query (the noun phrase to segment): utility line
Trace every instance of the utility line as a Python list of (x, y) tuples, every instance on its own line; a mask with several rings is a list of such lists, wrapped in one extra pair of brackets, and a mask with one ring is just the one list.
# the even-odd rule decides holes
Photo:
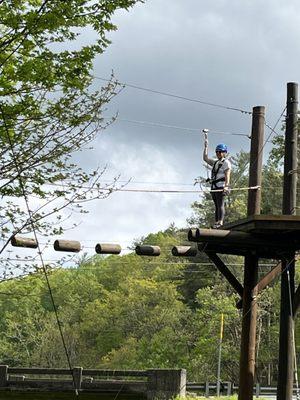
[[(240, 108), (232, 107), (220, 104), (205, 101), (197, 99), (190, 98), (162, 91), (156, 90), (135, 85), (124, 82), (115, 81), (114, 83), (119, 86), (128, 87), (148, 92), (179, 99), (182, 100), (188, 101), (210, 106), (223, 109), (240, 112), (244, 114), (247, 114), (252, 115), (252, 111), (245, 110)], [(113, 81), (110, 79), (104, 78), (97, 76), (94, 75), (93, 78), (104, 81), (109, 82)]]
[[(172, 256), (177, 258), (178, 260), (177, 262), (165, 261), (153, 261), (149, 262), (147, 257), (146, 261), (151, 265), (192, 265), (196, 264), (202, 266), (214, 266), (213, 262), (202, 262), (192, 261), (186, 262), (186, 259), (180, 257)], [(115, 260), (113, 261), (109, 259), (108, 264), (131, 265), (133, 261), (124, 261), (121, 257), (119, 261)], [(99, 270), (98, 267), (87, 268), (78, 266), (78, 267), (74, 268), (72, 267), (64, 269), (68, 271), (71, 270)], [(10, 261), (31, 262), (31, 260), (23, 259), (13, 259), (9, 258), (8, 260)], [(267, 263), (263, 264), (260, 264), (260, 267), (267, 267), (274, 266), (274, 263)], [(232, 266), (243, 266), (245, 263), (235, 263), (227, 262)], [(52, 259), (44, 260), (44, 261), (49, 262), (58, 262), (59, 260)], [(1, 258), (0, 261), (8, 261), (5, 258)], [(101, 267), (102, 260), (99, 263), (99, 267)], [(143, 262), (144, 258), (139, 261)]]

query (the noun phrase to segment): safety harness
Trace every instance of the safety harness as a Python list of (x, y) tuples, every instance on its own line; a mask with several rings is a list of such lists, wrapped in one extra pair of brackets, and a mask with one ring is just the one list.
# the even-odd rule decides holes
[[(225, 160), (225, 157), (224, 159), (215, 161), (215, 162), (212, 169), (211, 176), (211, 178), (207, 180), (211, 184), (211, 188), (212, 190), (216, 189), (220, 189), (215, 185), (220, 182), (225, 182), (225, 177), (222, 177), (217, 179), (217, 175)], [(218, 164), (218, 166), (216, 165)], [(217, 166), (217, 169), (216, 167)]]

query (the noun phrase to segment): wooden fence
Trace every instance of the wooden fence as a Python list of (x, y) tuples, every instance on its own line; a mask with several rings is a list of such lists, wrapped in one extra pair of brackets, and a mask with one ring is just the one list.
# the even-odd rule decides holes
[(186, 370), (182, 369), (154, 369), (142, 371), (136, 370), (129, 371), (85, 369), (81, 367), (76, 367), (71, 370), (67, 369), (45, 368), (15, 368), (4, 365), (0, 365), (0, 392), (10, 391), (29, 392), (70, 392), (75, 390), (84, 393), (100, 393), (137, 394), (141, 395), (148, 400), (160, 399), (165, 400), (171, 399), (175, 396), (180, 396), (184, 397), (186, 392)]

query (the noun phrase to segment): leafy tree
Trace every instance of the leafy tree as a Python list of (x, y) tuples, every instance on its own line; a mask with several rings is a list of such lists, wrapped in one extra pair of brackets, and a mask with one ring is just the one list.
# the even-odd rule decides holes
[[(72, 365), (81, 365), (86, 368), (127, 368), (131, 369), (162, 368), (187, 368), (189, 381), (216, 380), (216, 372), (221, 313), (226, 314), (222, 352), (222, 379), (237, 381), (240, 344), (241, 314), (234, 306), (238, 297), (224, 279), (207, 265), (201, 266), (207, 273), (207, 279), (201, 282), (201, 273), (192, 275), (187, 282), (189, 260), (175, 259), (169, 255), (170, 246), (182, 232), (175, 229), (165, 231), (145, 237), (145, 242), (159, 244), (163, 251), (159, 258), (139, 257), (132, 253), (122, 256), (97, 256), (83, 259), (79, 266), (69, 269), (58, 268), (50, 273), (49, 279)], [(0, 318), (0, 362), (16, 366), (68, 367), (47, 287), (42, 275), (36, 274), (2, 283), (0, 294), (0, 304), (2, 312)], [(260, 382), (266, 382), (270, 370), (271, 378), (276, 377), (278, 337), (279, 301), (279, 286), (277, 282), (259, 295), (257, 369), (257, 376)], [(197, 284), (188, 290), (193, 277)], [(193, 293), (193, 299), (189, 300), (187, 293)], [(193, 268), (201, 267), (194, 262)], [(260, 274), (265, 274), (265, 267)]]
[(220, 335), (220, 319), (222, 312), (224, 315), (224, 334), (222, 348), (222, 380), (237, 381), (238, 375), (238, 365), (240, 345), (240, 338), (241, 316), (237, 310), (235, 304), (237, 297), (236, 295), (228, 295), (222, 290), (220, 284), (213, 287), (207, 287), (198, 291), (197, 298), (199, 305), (194, 320), (194, 326), (191, 328), (195, 335), (194, 339), (193, 360), (195, 373), (197, 381), (212, 380), (216, 381), (218, 354)]
[[(278, 167), (282, 170), (283, 170), (283, 165), (285, 146), (285, 140), (284, 135), (276, 135), (272, 141), (273, 147), (270, 153), (270, 162), (274, 165)], [(297, 170), (296, 172), (299, 178), (300, 168), (300, 120), (298, 120), (298, 152), (297, 150), (298, 164)], [(298, 206), (300, 202), (300, 180), (298, 177), (297, 184), (297, 205), (296, 214), (300, 216), (300, 210)], [(283, 125), (282, 130), (286, 129)]]
[[(1, 173), (0, 192), (2, 199), (0, 209), (2, 239), (8, 240), (13, 232), (29, 232), (31, 227), (27, 211), (18, 199), (24, 196), (38, 204), (35, 209), (30, 205), (32, 219), (38, 231), (43, 234), (62, 233), (62, 217), (60, 211), (66, 207), (82, 209), (82, 203), (87, 200), (106, 197), (108, 193), (99, 182), (106, 169), (91, 171), (85, 170), (74, 162), (73, 154), (84, 149), (111, 121), (104, 121), (102, 114), (104, 107), (119, 90), (117, 82), (110, 81), (107, 86), (91, 91), (93, 61), (95, 56), (102, 53), (110, 43), (106, 35), (117, 28), (111, 20), (116, 10), (122, 9), (127, 10), (141, 0), (71, 0), (67, 1), (55, 0), (0, 0), (0, 117)], [(105, 188), (112, 190), (115, 183), (115, 179)]]

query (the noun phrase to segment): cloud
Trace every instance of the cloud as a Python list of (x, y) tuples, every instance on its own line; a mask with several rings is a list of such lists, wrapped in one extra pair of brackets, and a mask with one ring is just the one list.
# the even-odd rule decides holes
[[(286, 82), (298, 79), (299, 59), (289, 35), (298, 40), (300, 33), (297, 1), (291, 1), (288, 5), (281, 0), (261, 2), (257, 0), (204, 2), (197, 0), (152, 0), (137, 6), (128, 13), (123, 11), (118, 12), (114, 18), (119, 30), (111, 35), (112, 45), (95, 62), (95, 75), (108, 77), (112, 68), (120, 81), (196, 99), (250, 110), (255, 105), (267, 105), (267, 120), (270, 125), (275, 123), (285, 104)], [(142, 125), (119, 121), (107, 129), (97, 140), (93, 155), (86, 156), (89, 162), (109, 163), (109, 174), (121, 174), (124, 179), (132, 178), (139, 181), (192, 183), (195, 177), (205, 173), (202, 161), (202, 128), (208, 128), (212, 131), (239, 133), (249, 133), (251, 129), (251, 117), (241, 113), (203, 105), (126, 87), (109, 105), (106, 115), (112, 115), (118, 110), (120, 118), (152, 122), (199, 129), (199, 133)], [(90, 213), (94, 222), (91, 237), (100, 229), (101, 236), (130, 241), (135, 237), (167, 227), (170, 221), (182, 226), (190, 211), (190, 204), (196, 196), (134, 193), (115, 193), (106, 200), (94, 204)], [(225, 142), (229, 145), (231, 153), (249, 149), (250, 143), (248, 138), (210, 134), (210, 149), (220, 142)], [(138, 188), (152, 186), (139, 184)], [(95, 85), (102, 82), (95, 80)], [(161, 188), (170, 187), (162, 184)]]
[[(139, 4), (128, 12), (119, 11), (114, 18), (119, 30), (111, 34), (112, 45), (94, 61), (94, 74), (106, 78), (113, 69), (120, 81), (196, 99), (250, 110), (255, 105), (267, 105), (267, 122), (273, 126), (286, 104), (286, 82), (299, 80), (299, 55), (295, 46), (300, 40), (299, 5), (296, 0), (286, 2), (282, 0), (231, 0), (200, 1), (196, 0), (149, 0), (144, 4)], [(175, 187), (165, 183), (193, 183), (194, 177), (205, 173), (202, 161), (202, 128), (208, 128), (212, 131), (240, 133), (249, 133), (251, 128), (251, 117), (245, 114), (190, 102), (127, 87), (110, 103), (105, 115), (109, 116), (119, 111), (119, 118), (153, 122), (199, 129), (200, 134), (118, 121), (101, 134), (94, 144), (94, 151), (86, 151), (77, 157), (82, 166), (91, 168), (108, 164), (107, 179), (120, 174), (124, 180), (131, 178), (140, 182), (162, 182), (162, 184), (131, 184), (127, 187), (146, 188), (166, 188)], [(134, 238), (165, 228), (172, 222), (182, 227), (190, 213), (190, 204), (197, 199), (196, 195), (132, 193), (114, 193), (105, 200), (99, 200), (89, 205), (90, 214), (84, 217), (80, 226), (73, 231), (67, 232), (66, 236), (80, 240), (91, 248), (96, 240), (108, 241), (117, 240), (127, 246)], [(219, 142), (225, 142), (229, 145), (231, 153), (249, 149), (250, 141), (243, 137), (210, 134), (210, 150)], [(102, 85), (103, 81), (95, 80), (94, 87)], [(177, 185), (181, 189), (187, 186)]]

